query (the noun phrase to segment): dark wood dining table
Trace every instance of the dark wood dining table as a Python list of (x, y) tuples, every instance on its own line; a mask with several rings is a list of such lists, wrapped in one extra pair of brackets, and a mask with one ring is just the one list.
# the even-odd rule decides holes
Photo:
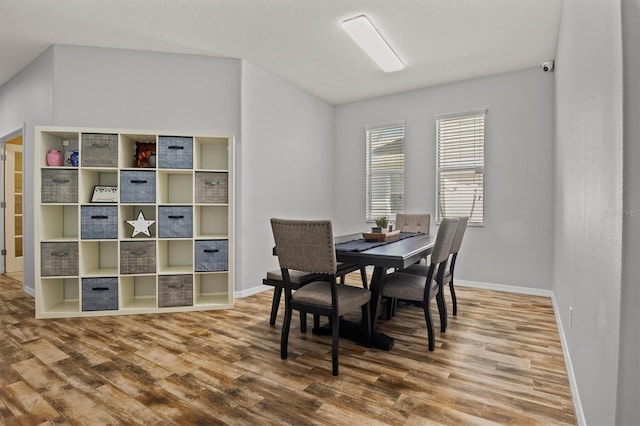
[[(362, 234), (351, 234), (334, 237), (334, 241), (337, 247), (336, 254), (337, 261), (349, 264), (364, 266), (374, 266), (373, 273), (369, 286), (371, 293), (371, 317), (370, 321), (372, 338), (370, 344), (374, 347), (390, 351), (394, 344), (394, 339), (383, 333), (377, 332), (377, 320), (380, 315), (380, 308), (382, 296), (382, 291), (387, 270), (391, 268), (403, 269), (426, 257), (431, 253), (435, 240), (434, 236), (423, 234), (419, 234), (360, 251), (344, 250), (339, 249), (343, 242), (362, 240)], [(350, 327), (347, 323), (344, 328), (347, 334)], [(359, 331), (359, 326), (355, 327)]]

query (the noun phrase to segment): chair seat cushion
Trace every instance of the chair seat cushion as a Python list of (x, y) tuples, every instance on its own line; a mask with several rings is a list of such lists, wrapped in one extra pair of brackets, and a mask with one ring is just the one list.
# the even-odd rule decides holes
[[(332, 304), (331, 295), (331, 283), (324, 281), (315, 281), (306, 285), (293, 293), (292, 300), (301, 303), (330, 308)], [(369, 302), (371, 295), (369, 291), (365, 289), (348, 285), (336, 285), (336, 289), (339, 308), (339, 314), (353, 311)]]
[[(420, 275), (426, 277), (429, 267), (423, 264), (414, 264), (398, 272)], [(448, 268), (444, 276), (443, 283), (445, 284), (449, 283), (451, 279), (451, 273)]]
[(413, 264), (410, 266), (406, 268), (401, 270), (400, 272), (404, 273), (408, 273), (418, 275), (422, 275), (420, 276), (426, 277), (428, 272), (429, 266), (419, 263), (415, 264)]
[[(419, 301), (424, 301), (424, 292), (426, 281), (426, 276), (401, 272), (394, 272), (386, 277), (384, 281), (382, 296), (404, 300)], [(432, 298), (437, 292), (438, 285), (436, 281), (432, 279), (431, 296)]]
[[(317, 274), (310, 273), (296, 270), (289, 270), (289, 274), (291, 282), (295, 284), (301, 284), (299, 283), (309, 282), (313, 280), (317, 277)], [(267, 280), (283, 281), (281, 270), (273, 270), (267, 272)]]

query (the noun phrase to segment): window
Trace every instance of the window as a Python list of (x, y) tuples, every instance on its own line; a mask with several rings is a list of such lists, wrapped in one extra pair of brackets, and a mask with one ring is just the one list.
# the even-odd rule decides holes
[(404, 121), (382, 125), (366, 126), (366, 220), (371, 221), (380, 216), (386, 216), (393, 221), (396, 213), (403, 213), (404, 208)]
[(442, 115), (436, 116), (437, 150), (436, 156), (437, 166), (437, 215), (436, 219), (438, 223), (445, 217), (459, 216), (469, 216), (469, 224), (484, 224), (484, 127), (486, 110), (467, 113)]

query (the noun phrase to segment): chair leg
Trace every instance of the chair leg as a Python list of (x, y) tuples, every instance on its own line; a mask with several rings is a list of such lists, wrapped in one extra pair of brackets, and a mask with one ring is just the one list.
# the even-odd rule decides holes
[(386, 318), (387, 320), (391, 320), (392, 316), (393, 306), (393, 298), (388, 297), (386, 303)]
[(335, 311), (331, 318), (332, 338), (332, 375), (337, 376), (339, 372), (338, 356), (339, 346), (339, 322), (337, 314), (336, 315)]
[(362, 267), (360, 270), (361, 278), (363, 286), (363, 288), (368, 289), (368, 281), (365, 267)]
[(452, 301), (452, 305), (453, 315), (457, 317), (457, 300), (454, 288), (453, 276), (452, 275), (449, 285)]
[(288, 355), (288, 340), (291, 321), (292, 311), (291, 307), (287, 303), (285, 311), (285, 316), (283, 322), (281, 338), (281, 359), (287, 359)]
[(319, 330), (320, 326), (320, 315), (316, 314), (314, 314), (313, 317), (314, 325), (314, 329)]
[(276, 286), (275, 285), (274, 290), (271, 312), (270, 317), (270, 325), (274, 327), (276, 320), (280, 302), (282, 291), (282, 287)]
[(428, 347), (429, 351), (434, 351), (435, 347), (435, 340), (433, 324), (432, 320), (431, 315), (430, 303), (426, 302), (428, 303), (423, 303), (423, 306), (426, 323), (427, 328), (428, 340)]
[(439, 290), (437, 296), (436, 294), (436, 298), (440, 319), (441, 331), (443, 334), (446, 330), (447, 324), (447, 320), (446, 303), (444, 297), (444, 293), (441, 285), (439, 285)]
[(371, 335), (370, 312), (370, 304), (368, 303), (363, 305), (361, 309), (362, 313), (362, 321), (361, 325), (363, 329), (365, 337), (365, 341), (364, 343), (366, 347), (371, 347)]
[(300, 311), (300, 328), (302, 333), (306, 333), (307, 329), (307, 313), (303, 311)]

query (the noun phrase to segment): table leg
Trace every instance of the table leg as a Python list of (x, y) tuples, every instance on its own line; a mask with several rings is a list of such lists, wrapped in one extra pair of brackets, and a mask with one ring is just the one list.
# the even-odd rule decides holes
[(374, 269), (370, 285), (371, 293), (370, 319), (371, 331), (371, 346), (377, 348), (389, 351), (394, 346), (394, 339), (384, 333), (376, 332), (377, 321), (380, 314), (379, 309), (382, 297), (382, 290), (386, 273), (386, 268), (377, 266)]

